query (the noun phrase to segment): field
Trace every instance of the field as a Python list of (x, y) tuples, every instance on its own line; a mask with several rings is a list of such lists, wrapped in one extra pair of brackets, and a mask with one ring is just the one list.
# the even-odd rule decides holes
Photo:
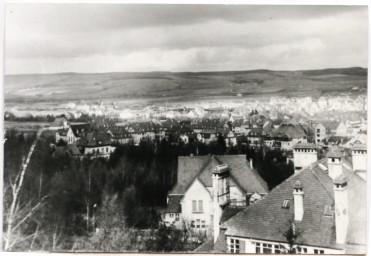
[(221, 72), (204, 72), (196, 73), (186, 72), (182, 73), (160, 72), (136, 73), (99, 73), (93, 74), (67, 73), (44, 75), (11, 75), (5, 76), (4, 94), (6, 103), (59, 102), (86, 100), (93, 100), (118, 99), (122, 100), (149, 99), (153, 100), (167, 98), (178, 101), (196, 100), (204, 98), (234, 97), (238, 95), (242, 97), (257, 96), (317, 96), (328, 94), (350, 93), (355, 94), (366, 94), (367, 86), (367, 69), (361, 68), (347, 68), (345, 69), (332, 69), (301, 71), (276, 71), (264, 70)]

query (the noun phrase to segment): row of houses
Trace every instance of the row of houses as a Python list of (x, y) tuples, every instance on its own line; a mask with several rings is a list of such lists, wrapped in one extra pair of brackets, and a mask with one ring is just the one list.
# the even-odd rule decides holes
[(366, 225), (367, 221), (366, 200), (366, 185), (367, 153), (366, 147), (360, 143), (356, 143), (349, 155), (340, 149), (332, 150), (323, 158), (318, 160), (315, 144), (303, 143), (294, 146), (294, 154), (295, 174), (270, 191), (265, 183), (244, 155), (202, 156), (178, 157), (178, 180), (174, 187), (168, 194), (168, 206), (161, 214), (163, 222), (181, 229), (189, 223), (194, 233), (203, 232), (210, 238), (197, 252), (230, 253), (285, 253), (291, 247), (284, 233), (290, 229), (296, 236), (292, 250), (299, 254), (323, 254), (366, 253)]

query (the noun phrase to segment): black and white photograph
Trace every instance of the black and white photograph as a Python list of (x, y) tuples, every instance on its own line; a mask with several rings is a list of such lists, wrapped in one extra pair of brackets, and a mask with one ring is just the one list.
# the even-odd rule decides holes
[(4, 3), (3, 107), (2, 252), (110, 253), (177, 253), (322, 254), (367, 254), (367, 153), (369, 29), (368, 5), (308, 4), (187, 3), (17, 2)]

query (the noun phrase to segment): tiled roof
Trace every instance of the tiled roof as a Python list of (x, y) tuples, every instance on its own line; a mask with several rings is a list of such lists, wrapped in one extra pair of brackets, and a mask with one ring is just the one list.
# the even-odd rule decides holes
[(247, 207), (234, 206), (228, 205), (223, 211), (220, 221), (220, 223), (223, 223), (230, 219), (230, 218), (234, 216), (241, 211)]
[(80, 150), (79, 150), (75, 144), (70, 144), (66, 145), (68, 152), (70, 152), (70, 154), (76, 156), (81, 154)]
[(167, 206), (165, 210), (165, 212), (170, 213), (181, 213), (181, 209), (180, 202), (183, 196), (184, 195), (169, 195), (169, 200)]
[[(349, 226), (345, 245), (336, 244), (335, 229), (335, 218), (324, 215), (324, 210), (327, 204), (334, 210), (334, 197), (333, 182), (321, 165), (327, 167), (327, 158), (324, 158), (313, 164), (310, 169), (306, 169), (292, 176), (276, 187), (262, 200), (252, 205), (239, 213), (223, 224), (222, 228), (226, 229), (226, 234), (236, 236), (254, 238), (282, 242), (286, 242), (281, 231), (287, 229), (287, 222), (293, 218), (294, 214), (292, 188), (298, 180), (302, 184), (304, 193), (304, 214), (302, 222), (295, 222), (297, 227), (301, 232), (298, 242), (304, 245), (308, 245), (331, 248), (343, 248), (347, 254), (364, 254), (366, 249), (367, 208), (367, 191), (366, 182), (359, 176), (349, 168), (350, 164), (346, 160), (342, 159), (343, 163), (343, 174), (346, 178), (348, 182), (348, 194)], [(289, 210), (281, 207), (284, 199), (289, 199), (291, 202)]]
[(338, 149), (333, 149), (329, 151), (326, 156), (329, 157), (341, 158), (344, 154)]
[(68, 129), (58, 129), (57, 131), (60, 136), (66, 136), (68, 131)]
[(88, 124), (71, 124), (70, 127), (75, 137), (81, 137), (83, 132), (87, 131), (90, 127), (90, 125)]
[(226, 253), (227, 251), (227, 243), (225, 233), (225, 229), (221, 229), (220, 232), (220, 233), (215, 243), (214, 248), (212, 252), (215, 253)]
[(312, 143), (299, 143), (295, 144), (294, 148), (316, 148), (316, 146)]
[[(288, 229), (289, 221), (293, 220), (294, 215), (293, 198), (293, 186), (299, 180), (303, 186), (304, 196), (304, 213), (303, 220), (296, 223), (296, 228), (302, 232), (298, 242), (308, 245), (327, 247), (335, 247), (334, 219), (323, 215), (326, 205), (333, 205), (333, 194), (327, 193), (332, 187), (332, 181), (327, 175), (323, 174), (319, 171), (303, 170), (289, 178), (275, 188), (262, 200), (257, 202), (239, 213), (222, 225), (227, 228), (226, 235), (255, 238), (256, 239), (269, 240), (286, 243), (287, 241), (282, 233)], [(287, 199), (291, 201), (289, 209), (282, 208), (283, 201)]]
[(184, 194), (196, 177), (207, 187), (212, 187), (212, 172), (218, 164), (227, 164), (230, 169), (230, 173), (232, 180), (230, 185), (233, 186), (234, 183), (243, 190), (248, 193), (258, 192), (259, 193), (267, 193), (268, 189), (266, 183), (260, 176), (255, 169), (251, 169), (246, 159), (246, 155), (228, 155), (212, 156), (200, 156), (178, 157), (178, 179), (176, 184), (169, 194)]
[(92, 147), (96, 146), (109, 145), (111, 144), (110, 135), (104, 131), (100, 130), (95, 130), (85, 133), (84, 135), (80, 140), (78, 143), (79, 145), (87, 147)]
[(352, 148), (352, 150), (367, 150), (367, 147), (363, 144), (358, 141), (355, 143), (354, 144)]

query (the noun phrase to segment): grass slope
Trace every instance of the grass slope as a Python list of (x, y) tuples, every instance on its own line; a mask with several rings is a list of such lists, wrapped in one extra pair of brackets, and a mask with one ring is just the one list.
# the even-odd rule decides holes
[(345, 68), (341, 69), (332, 69), (297, 71), (276, 71), (264, 70), (217, 72), (200, 72), (196, 73), (190, 72), (173, 73), (169, 72), (127, 73), (117, 73), (85, 74), (75, 73), (20, 75), (11, 75), (5, 76), (5, 86), (4, 90), (6, 102), (35, 102), (84, 100), (111, 99), (156, 99), (166, 97), (174, 99), (194, 99), (212, 97), (233, 97), (239, 94), (246, 96), (273, 95), (304, 96), (319, 96), (325, 94), (336, 94), (347, 92), (366, 94), (367, 86), (367, 69), (361, 68)]

